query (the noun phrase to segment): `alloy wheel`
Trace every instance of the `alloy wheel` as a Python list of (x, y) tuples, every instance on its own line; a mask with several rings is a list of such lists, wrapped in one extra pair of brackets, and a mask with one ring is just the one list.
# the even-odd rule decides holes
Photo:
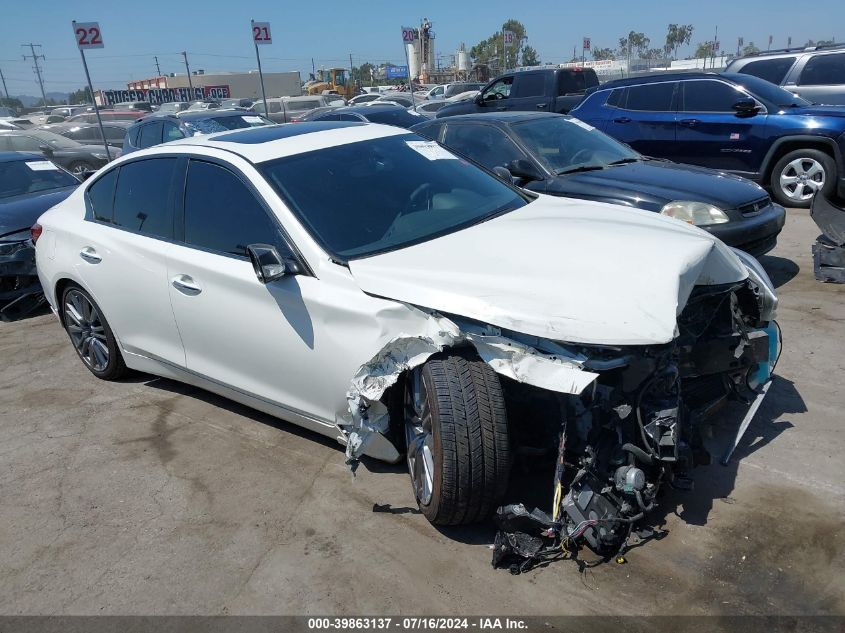
[(95, 306), (84, 294), (77, 290), (71, 290), (66, 294), (64, 310), (66, 327), (72, 341), (80, 357), (87, 366), (97, 372), (102, 372), (107, 368), (109, 361), (109, 352), (107, 338), (101, 317)]
[(811, 198), (824, 187), (826, 175), (824, 168), (821, 163), (811, 158), (798, 158), (786, 164), (779, 178), (781, 188), (785, 196), (792, 200), (799, 201), (805, 201)]
[(428, 393), (422, 368), (417, 368), (410, 373), (405, 391), (404, 409), (405, 423), (405, 435), (407, 450), (407, 462), (416, 497), (419, 503), (426, 505), (430, 503), (432, 495), (434, 466), (433, 453), (434, 442), (433, 438), (431, 410), (428, 401)]

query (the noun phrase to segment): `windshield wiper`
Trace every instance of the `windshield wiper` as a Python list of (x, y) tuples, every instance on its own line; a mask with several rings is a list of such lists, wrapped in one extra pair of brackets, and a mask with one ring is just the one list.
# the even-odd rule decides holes
[(610, 165), (618, 165), (631, 163), (636, 162), (640, 162), (641, 158), (628, 157), (624, 158), (607, 163)]
[(582, 166), (561, 170), (555, 173), (558, 175), (562, 175), (574, 173), (605, 169), (606, 165), (582, 165)]

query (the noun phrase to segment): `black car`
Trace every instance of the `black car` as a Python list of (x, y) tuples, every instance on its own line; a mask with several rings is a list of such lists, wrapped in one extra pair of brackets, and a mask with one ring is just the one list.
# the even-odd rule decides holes
[[(39, 129), (55, 133), (85, 145), (103, 145), (102, 137), (97, 123), (69, 123), (66, 122), (41, 126)], [(129, 121), (111, 121), (102, 123), (107, 143), (113, 147), (121, 147), (127, 128), (133, 123)]]
[[(0, 130), (0, 152), (7, 151), (22, 151), (38, 153), (78, 176), (82, 177), (95, 171), (109, 162), (109, 158), (104, 147), (93, 145), (85, 145), (51, 132), (37, 129), (18, 130)], [(112, 159), (116, 158), (119, 150), (113, 149), (111, 155)]]
[(193, 111), (187, 110), (178, 114), (150, 115), (128, 127), (124, 139), (122, 153), (125, 154), (175, 140), (192, 136), (267, 125), (273, 125), (272, 121), (251, 111), (241, 109), (233, 110), (216, 109), (208, 111)]
[(35, 267), (35, 251), (30, 240), (31, 234), (30, 230), (40, 215), (69, 196), (80, 182), (77, 178), (40, 155), (17, 152), (0, 152), (0, 319), (8, 320), (22, 316), (41, 303), (42, 295)]
[(494, 114), (466, 115), (427, 121), (411, 128), (418, 134), (438, 141), (450, 149), (503, 176), (509, 176), (526, 189), (547, 194), (612, 203), (656, 212), (695, 224), (733, 246), (758, 256), (772, 250), (785, 221), (785, 209), (773, 203), (761, 187), (743, 178), (703, 168), (683, 165), (644, 156), (589, 125), (572, 117), (550, 113), (513, 112)]
[(314, 118), (313, 121), (351, 121), (379, 123), (405, 128), (409, 128), (421, 122), (424, 117), (414, 112), (393, 104), (383, 105), (374, 103), (365, 105), (342, 107)]

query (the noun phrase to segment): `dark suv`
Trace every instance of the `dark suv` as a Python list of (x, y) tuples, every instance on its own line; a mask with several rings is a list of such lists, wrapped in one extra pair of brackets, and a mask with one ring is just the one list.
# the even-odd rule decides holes
[(595, 71), (591, 68), (551, 67), (530, 68), (507, 73), (494, 79), (479, 91), (475, 99), (449, 104), (437, 111), (437, 118), (455, 115), (490, 112), (515, 111), (541, 111), (565, 114), (579, 103), (588, 89), (597, 87), (599, 83)]
[(630, 145), (642, 154), (728, 171), (751, 179), (771, 188), (773, 197), (784, 206), (809, 207), (814, 194), (820, 190), (828, 197), (833, 194), (845, 195), (845, 107), (815, 105), (767, 81), (751, 75), (728, 73), (691, 73), (687, 74), (667, 74), (608, 82), (587, 96), (571, 114)]
[(756, 76), (776, 84), (814, 103), (820, 104), (845, 105), (845, 45), (834, 45), (763, 52), (732, 60), (727, 67), (726, 72), (749, 74)]

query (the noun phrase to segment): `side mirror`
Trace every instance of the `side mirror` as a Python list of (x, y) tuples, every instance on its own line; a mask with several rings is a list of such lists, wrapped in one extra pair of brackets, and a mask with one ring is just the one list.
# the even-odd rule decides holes
[(39, 151), (40, 151), (46, 156), (52, 156), (54, 152), (52, 148), (48, 145), (39, 145)]
[(274, 246), (267, 244), (253, 244), (246, 247), (257, 278), (264, 284), (272, 282), (288, 275), (297, 274), (299, 270), (295, 263), (284, 261)]
[(500, 166), (495, 166), (492, 170), (494, 174), (502, 180), (508, 183), (508, 184), (512, 184), (513, 180), (511, 172), (507, 168)]
[(475, 96), (473, 100), (476, 105), (482, 106), (485, 104), (483, 95), (484, 94), (480, 93)]
[(526, 159), (517, 159), (510, 162), (507, 166), (507, 170), (513, 177), (529, 181), (536, 181), (543, 180), (543, 175), (532, 162)]
[(732, 107), (738, 116), (752, 116), (757, 114), (760, 109), (755, 100), (750, 98), (743, 98), (734, 103)]

